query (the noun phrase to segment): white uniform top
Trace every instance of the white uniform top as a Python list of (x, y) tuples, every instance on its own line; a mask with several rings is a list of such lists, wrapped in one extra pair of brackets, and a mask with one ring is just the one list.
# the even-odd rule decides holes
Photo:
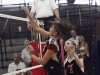
[(54, 14), (53, 10), (54, 10), (59, 7), (57, 5), (55, 2), (55, 0), (34, 0), (31, 10), (31, 12), (35, 13), (36, 14), (36, 18), (41, 18), (53, 16)]
[(80, 37), (76, 36), (76, 38), (71, 37), (69, 40), (73, 41), (76, 45), (77, 48), (78, 42), (78, 38)]
[(21, 58), (23, 58), (27, 60), (29, 62), (31, 62), (31, 58), (27, 49), (25, 47), (22, 51), (21, 56)]
[[(20, 63), (17, 65), (13, 62), (11, 63), (10, 63), (8, 67), (8, 71), (9, 73), (12, 72), (16, 71), (18, 69), (25, 69), (26, 65), (22, 62), (18, 62)], [(17, 74), (12, 74), (15, 75)], [(22, 75), (23, 75), (23, 74), (22, 73)]]

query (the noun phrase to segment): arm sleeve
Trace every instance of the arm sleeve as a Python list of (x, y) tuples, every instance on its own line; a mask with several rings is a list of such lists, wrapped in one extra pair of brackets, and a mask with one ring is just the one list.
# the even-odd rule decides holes
[(22, 65), (22, 69), (25, 69), (26, 66), (25, 63), (22, 62), (23, 66)]
[(25, 58), (24, 51), (24, 49), (23, 49), (21, 54), (21, 58)]
[(78, 57), (79, 59), (83, 58), (83, 55), (79, 55)]
[(56, 54), (58, 51), (57, 46), (56, 46), (53, 44), (49, 44), (47, 48), (48, 49), (53, 50)]
[(57, 8), (58, 8), (58, 6), (55, 2), (55, 0), (48, 0), (50, 1), (50, 5), (53, 11), (54, 10)]
[(72, 40), (70, 37), (68, 40)]
[(36, 7), (35, 0), (34, 1), (32, 5), (31, 10), (30, 12), (35, 13), (36, 12), (36, 8), (34, 7)]
[(8, 69), (8, 73), (12, 72), (13, 71), (11, 66), (9, 64)]

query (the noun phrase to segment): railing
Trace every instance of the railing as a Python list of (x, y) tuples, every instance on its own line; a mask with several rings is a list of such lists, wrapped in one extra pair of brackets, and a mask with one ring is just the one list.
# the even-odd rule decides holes
[[(4, 39), (2, 39), (4, 44), (3, 44), (5, 53), (5, 57), (7, 61), (7, 55), (6, 48), (5, 35), (5, 30), (8, 23), (9, 19), (7, 19), (4, 26), (2, 34), (3, 38)], [(1, 55), (2, 59), (1, 57), (2, 61), (2, 68), (4, 68), (3, 57), (2, 44), (2, 40), (1, 42)]]
[(2, 68), (4, 68), (3, 56), (2, 44), (2, 39), (0, 37), (0, 48), (1, 58)]

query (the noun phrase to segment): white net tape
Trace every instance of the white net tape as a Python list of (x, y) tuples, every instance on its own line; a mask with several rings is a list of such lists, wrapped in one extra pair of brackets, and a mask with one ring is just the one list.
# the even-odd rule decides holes
[(0, 17), (13, 19), (18, 20), (25, 21), (29, 21), (29, 19), (20, 17), (10, 15), (2, 14), (0, 12)]
[(38, 65), (36, 66), (32, 66), (34, 67), (27, 68), (17, 71), (9, 73), (1, 74), (4, 75), (13, 75), (21, 72), (25, 72), (29, 70), (35, 69), (41, 67), (42, 67), (42, 65)]
[[(29, 21), (29, 19), (27, 18), (20, 17), (9, 15), (0, 13), (0, 17), (12, 19), (16, 20), (25, 21)], [(42, 22), (38, 21), (38, 26), (39, 24), (44, 25)]]

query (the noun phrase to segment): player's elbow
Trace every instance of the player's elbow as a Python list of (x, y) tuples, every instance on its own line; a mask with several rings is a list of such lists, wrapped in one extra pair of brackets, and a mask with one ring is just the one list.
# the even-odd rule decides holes
[(48, 61), (44, 61), (43, 58), (40, 63), (41, 65), (45, 65), (47, 62)]
[(47, 63), (45, 62), (41, 62), (41, 66), (42, 64), (43, 66)]

